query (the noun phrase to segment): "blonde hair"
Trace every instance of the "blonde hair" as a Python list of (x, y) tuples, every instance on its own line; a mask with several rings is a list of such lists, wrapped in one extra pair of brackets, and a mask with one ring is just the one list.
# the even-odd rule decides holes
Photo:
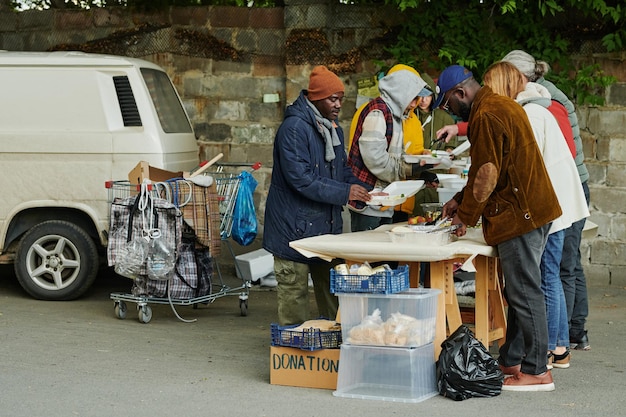
[(484, 85), (488, 86), (497, 94), (509, 97), (515, 99), (520, 92), (524, 91), (527, 81), (524, 75), (511, 63), (503, 61), (499, 61), (489, 66), (483, 77)]

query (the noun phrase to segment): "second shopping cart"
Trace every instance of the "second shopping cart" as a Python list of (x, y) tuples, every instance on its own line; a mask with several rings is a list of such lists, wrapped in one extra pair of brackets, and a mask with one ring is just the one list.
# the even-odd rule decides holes
[[(114, 302), (115, 315), (120, 319), (127, 318), (127, 302), (136, 303), (139, 322), (148, 323), (152, 317), (151, 304), (169, 304), (179, 319), (185, 322), (173, 306), (207, 304), (222, 296), (238, 295), (241, 315), (247, 315), (250, 282), (242, 278), (242, 284), (232, 287), (225, 283), (217, 259), (221, 252), (221, 243), (225, 242), (234, 259), (234, 253), (229, 241), (233, 231), (233, 216), (243, 172), (226, 172), (221, 164), (215, 173), (206, 174), (212, 178), (210, 186), (197, 185), (198, 181), (180, 178), (148, 184), (132, 184), (128, 181), (110, 181), (106, 183), (111, 207), (108, 253), (109, 265), (116, 267), (116, 272), (134, 279), (130, 293), (112, 293), (110, 297)], [(162, 237), (172, 240), (176, 250), (174, 265), (165, 277), (155, 276), (149, 268), (151, 260), (146, 255), (135, 273), (128, 273), (117, 267), (127, 245), (133, 245), (130, 253), (142, 253), (137, 246), (142, 240), (152, 245)], [(253, 171), (260, 168), (260, 163), (236, 165), (248, 167)]]

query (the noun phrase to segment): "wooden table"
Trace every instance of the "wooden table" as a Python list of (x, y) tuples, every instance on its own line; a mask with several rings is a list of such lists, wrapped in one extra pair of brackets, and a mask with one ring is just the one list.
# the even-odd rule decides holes
[(475, 320), (475, 336), (487, 347), (495, 342), (499, 344), (503, 343), (506, 331), (506, 322), (503, 299), (499, 281), (497, 263), (497, 250), (479, 239), (473, 240), (465, 237), (446, 245), (436, 246), (427, 246), (408, 243), (393, 243), (388, 232), (393, 226), (383, 226), (375, 230), (334, 235), (323, 235), (290, 242), (292, 247), (308, 257), (317, 256), (328, 260), (339, 258), (355, 262), (397, 261), (410, 263), (412, 286), (416, 286), (419, 272), (419, 262), (430, 262), (430, 287), (442, 290), (439, 296), (435, 342), (435, 356), (439, 356), (441, 344), (447, 336), (462, 324), (461, 315), (453, 279), (453, 269), (456, 262), (471, 261), (466, 266), (474, 266), (476, 271)]

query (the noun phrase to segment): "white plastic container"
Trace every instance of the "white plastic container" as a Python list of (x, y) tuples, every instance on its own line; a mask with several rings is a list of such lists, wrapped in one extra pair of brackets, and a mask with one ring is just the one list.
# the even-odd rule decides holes
[(238, 278), (248, 281), (255, 281), (274, 273), (274, 260), (273, 255), (264, 249), (259, 249), (248, 253), (236, 256), (235, 259), (237, 263), (236, 273)]
[(455, 194), (461, 190), (463, 188), (452, 188), (440, 187), (436, 189), (438, 194), (440, 204), (441, 203), (446, 203), (453, 198)]
[(337, 386), (332, 395), (342, 397), (411, 403), (421, 402), (438, 394), (436, 379), (436, 370), (434, 354), (434, 343), (417, 348), (396, 348), (365, 346), (358, 346), (343, 344), (341, 347)]
[(428, 233), (425, 231), (430, 230), (434, 227), (432, 226), (421, 226), (424, 231), (415, 231), (414, 228), (419, 228), (420, 226), (395, 226), (392, 230), (388, 232), (391, 240), (394, 243), (411, 244), (435, 246), (445, 245), (455, 240), (455, 235), (449, 232), (444, 231)]
[(467, 182), (467, 178), (464, 178), (461, 177), (457, 178), (452, 178), (442, 179), (440, 180), (443, 187), (444, 188), (458, 189), (462, 189), (466, 184)]

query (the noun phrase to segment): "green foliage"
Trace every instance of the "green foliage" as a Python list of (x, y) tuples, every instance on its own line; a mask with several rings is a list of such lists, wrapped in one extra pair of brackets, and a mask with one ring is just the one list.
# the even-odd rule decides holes
[(553, 81), (555, 81), (566, 95), (575, 102), (581, 105), (600, 105), (604, 104), (603, 92), (605, 88), (616, 82), (615, 76), (604, 76), (598, 64), (586, 66), (578, 70), (574, 78), (564, 77), (563, 72), (553, 77)]
[(246, 7), (273, 7), (281, 2), (281, 0), (11, 0), (12, 7), (17, 10), (26, 10), (28, 9), (41, 10), (53, 8), (73, 9), (87, 9), (99, 7), (124, 7), (130, 10), (153, 11), (162, 10), (172, 7), (223, 5)]
[[(526, 1), (516, 0), (473, 0), (469, 1), (441, 0), (387, 0), (406, 14), (408, 23), (400, 29), (396, 44), (387, 48), (397, 61), (412, 65), (421, 70), (438, 72), (445, 67), (452, 64), (462, 65), (472, 70), (478, 80), (490, 64), (499, 60), (512, 49), (522, 49), (534, 56), (551, 64), (556, 72), (550, 72), (547, 76), (579, 103), (600, 104), (604, 102), (603, 89), (615, 82), (615, 78), (604, 76), (595, 65), (575, 70), (573, 62), (569, 58), (572, 41), (581, 41), (592, 30), (611, 31), (603, 36), (602, 41), (608, 52), (621, 51), (626, 43), (626, 7), (610, 6), (603, 0), (569, 0), (565, 1), (547, 0)], [(581, 20), (571, 25), (570, 16), (582, 16)], [(571, 79), (567, 74), (574, 74)]]

